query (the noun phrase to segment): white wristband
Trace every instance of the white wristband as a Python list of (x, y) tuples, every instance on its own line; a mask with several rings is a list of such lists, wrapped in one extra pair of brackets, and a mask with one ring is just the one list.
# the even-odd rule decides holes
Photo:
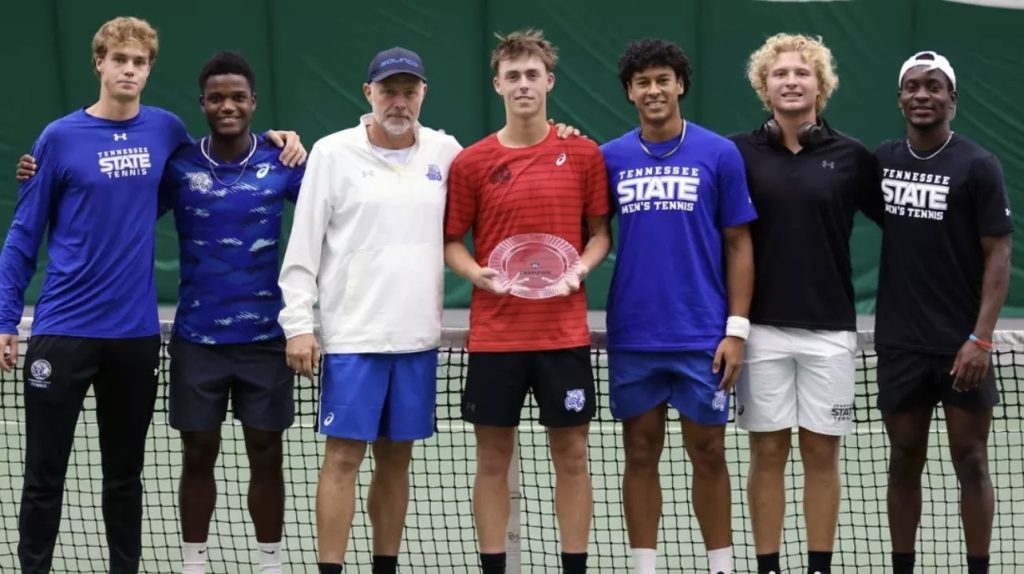
[(750, 322), (748, 318), (739, 316), (730, 316), (727, 318), (726, 331), (726, 336), (731, 336), (747, 340), (750, 332)]

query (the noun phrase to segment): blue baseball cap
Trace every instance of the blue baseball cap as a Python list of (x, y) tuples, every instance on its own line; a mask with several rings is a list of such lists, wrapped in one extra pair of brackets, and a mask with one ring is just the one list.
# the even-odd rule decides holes
[(395, 47), (378, 53), (371, 61), (368, 72), (368, 83), (378, 82), (393, 75), (403, 73), (413, 75), (427, 82), (421, 58), (413, 51), (399, 47)]

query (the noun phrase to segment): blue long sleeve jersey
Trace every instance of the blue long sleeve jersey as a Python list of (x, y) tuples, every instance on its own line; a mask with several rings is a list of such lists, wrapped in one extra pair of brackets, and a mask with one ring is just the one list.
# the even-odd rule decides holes
[(155, 232), (159, 183), (167, 160), (178, 147), (192, 143), (183, 122), (171, 112), (144, 105), (133, 119), (119, 121), (100, 119), (78, 110), (49, 124), (32, 149), (39, 168), (37, 174), (21, 186), (15, 214), (0, 257), (0, 333), (16, 334), (24, 307), (24, 293), (36, 269), (37, 254), (46, 233), (49, 261), (33, 324), (33, 335), (58, 335), (97, 338), (127, 338), (149, 336), (159, 332), (154, 272)]

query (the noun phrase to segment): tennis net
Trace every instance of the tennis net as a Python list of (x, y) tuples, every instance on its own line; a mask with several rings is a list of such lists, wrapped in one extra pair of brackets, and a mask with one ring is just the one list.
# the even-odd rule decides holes
[[(470, 498), (475, 469), (473, 429), (460, 421), (459, 406), (467, 359), (464, 330), (446, 330), (438, 373), (437, 434), (415, 447), (411, 476), (412, 492), (399, 571), (426, 573), (479, 572)], [(857, 363), (856, 432), (845, 439), (841, 455), (843, 497), (833, 565), (838, 571), (883, 572), (888, 569), (890, 547), (886, 519), (887, 441), (875, 403), (875, 364), (872, 332), (861, 332)], [(1024, 363), (1024, 332), (999, 332), (994, 358), (1003, 401), (995, 410), (990, 445), (990, 468), (997, 498), (992, 547), (992, 572), (1024, 571), (1024, 529), (1014, 529), (1014, 516), (1024, 515), (1024, 433), (1021, 428)], [(518, 444), (519, 484), (509, 534), (512, 572), (541, 573), (559, 572), (560, 557), (553, 501), (554, 479), (545, 435), (529, 398)], [(592, 360), (599, 391), (597, 415), (590, 432), (590, 466), (595, 494), (589, 565), (592, 572), (622, 573), (631, 569), (620, 491), (624, 460), (620, 425), (612, 419), (607, 406), (607, 365), (603, 334), (595, 331)], [(90, 392), (80, 419), (65, 490), (63, 517), (53, 567), (55, 572), (106, 572), (106, 549), (100, 504), (101, 474), (94, 403)], [(179, 434), (167, 425), (167, 339), (170, 325), (165, 324), (160, 391), (146, 449), (143, 572), (164, 573), (179, 569), (181, 537), (176, 504), (181, 452)], [(315, 434), (318, 382), (296, 378), (296, 425), (285, 434), (286, 523), (284, 545), (286, 572), (315, 572), (316, 557), (315, 493), (324, 440)], [(251, 572), (256, 561), (255, 540), (247, 510), (248, 465), (240, 426), (228, 416), (217, 468), (218, 496), (209, 542), (209, 572)], [(930, 437), (929, 459), (923, 479), (924, 509), (917, 547), (919, 571), (961, 571), (965, 560), (957, 483), (949, 458), (942, 409), (937, 409)], [(690, 502), (691, 469), (686, 456), (677, 415), (672, 411), (660, 470), (665, 499), (659, 537), (659, 565), (667, 572), (706, 571), (706, 555)], [(0, 377), (0, 404), (4, 425), (0, 470), (0, 505), (4, 509), (0, 537), (0, 571), (17, 571), (18, 514), (24, 459), (24, 418), (21, 375), (18, 371)], [(733, 547), (737, 572), (756, 571), (745, 484), (749, 458), (746, 434), (729, 423), (725, 448), (732, 480)], [(787, 516), (783, 537), (783, 568), (806, 572), (801, 495), (803, 480), (798, 447), (793, 449), (786, 476)], [(369, 452), (359, 479), (359, 497), (346, 571), (368, 572), (372, 550), (365, 500), (373, 460)]]

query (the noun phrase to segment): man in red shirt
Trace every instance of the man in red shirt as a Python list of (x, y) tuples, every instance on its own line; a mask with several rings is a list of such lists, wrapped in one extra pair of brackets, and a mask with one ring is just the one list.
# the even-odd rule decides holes
[[(558, 138), (546, 119), (546, 97), (555, 84), (556, 49), (539, 31), (529, 30), (499, 37), (499, 44), (492, 54), (493, 86), (504, 101), (507, 123), (500, 130), (464, 150), (455, 160), (450, 170), (445, 231), (445, 261), (459, 275), (473, 281), (468, 349), (470, 358), (462, 405), (463, 419), (474, 424), (477, 444), (477, 473), (474, 486), (473, 507), (484, 574), (505, 573), (505, 541), (510, 507), (507, 477), (520, 415), (527, 391), (532, 390), (540, 408), (540, 422), (547, 427), (556, 480), (555, 507), (561, 536), (563, 573), (585, 573), (593, 494), (587, 464), (587, 433), (595, 408), (583, 277), (606, 257), (611, 247), (606, 169), (598, 145), (582, 137)], [(486, 265), (492, 252), (505, 238), (528, 233), (550, 234), (568, 242), (580, 255), (580, 261), (567, 272), (558, 286), (565, 295), (538, 300), (511, 296), (509, 280)], [(462, 240), (472, 228), (475, 258)]]

